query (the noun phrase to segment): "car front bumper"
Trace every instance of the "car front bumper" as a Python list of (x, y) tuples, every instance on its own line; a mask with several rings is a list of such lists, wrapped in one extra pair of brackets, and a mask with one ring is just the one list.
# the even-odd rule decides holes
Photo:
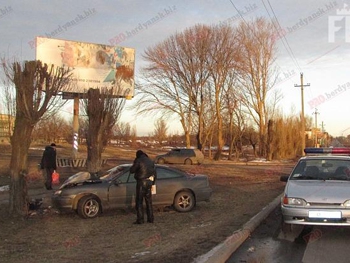
[(205, 188), (201, 189), (197, 189), (196, 192), (196, 200), (199, 201), (209, 201), (213, 191), (211, 188)]
[(284, 222), (289, 224), (312, 225), (327, 225), (350, 226), (350, 209), (338, 208), (333, 208), (317, 207), (313, 208), (307, 207), (294, 207), (282, 205), (281, 208), (282, 213)]
[(68, 211), (73, 209), (73, 196), (69, 196), (53, 195), (51, 199), (53, 207), (61, 211)]

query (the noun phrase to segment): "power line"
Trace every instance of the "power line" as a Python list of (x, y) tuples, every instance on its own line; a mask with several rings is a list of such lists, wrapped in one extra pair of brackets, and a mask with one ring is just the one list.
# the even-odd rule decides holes
[[(274, 17), (274, 19), (273, 20), (266, 6), (264, 1), (262, 0), (261, 0), (264, 6), (264, 7), (268, 14), (272, 23), (275, 28), (277, 33), (280, 37), (282, 41), (283, 46), (284, 46), (288, 53), (291, 57), (293, 61), (296, 65), (298, 69), (302, 72), (302, 70), (299, 64), (298, 63), (297, 59), (296, 59), (292, 49), (291, 48), (286, 37), (285, 38), (285, 34), (282, 34), (282, 37), (280, 33), (282, 30), (282, 28), (276, 15), (272, 6), (271, 5), (269, 0), (267, 0), (268, 3)], [(276, 23), (277, 23), (278, 27), (277, 29)], [(275, 20), (276, 22), (274, 22)]]

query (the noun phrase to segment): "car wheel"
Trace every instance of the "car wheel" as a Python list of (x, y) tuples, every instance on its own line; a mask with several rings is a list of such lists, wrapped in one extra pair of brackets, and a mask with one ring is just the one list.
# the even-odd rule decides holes
[(194, 196), (191, 192), (187, 191), (182, 191), (178, 193), (175, 196), (173, 205), (176, 211), (177, 210), (179, 212), (187, 212), (192, 210), (195, 205), (195, 200)]
[(184, 164), (187, 165), (192, 165), (192, 160), (190, 159), (185, 159), (185, 160)]
[(93, 218), (98, 216), (101, 211), (101, 206), (99, 201), (97, 197), (93, 196), (83, 196), (79, 201), (78, 203), (77, 210), (78, 215), (85, 219), (88, 218)]
[(160, 157), (157, 161), (158, 164), (165, 164), (165, 159), (161, 158)]

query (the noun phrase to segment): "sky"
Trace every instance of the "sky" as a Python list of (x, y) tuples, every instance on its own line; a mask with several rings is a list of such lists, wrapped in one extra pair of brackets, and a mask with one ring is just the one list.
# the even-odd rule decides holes
[[(234, 26), (243, 21), (250, 21), (257, 17), (264, 17), (269, 20), (277, 18), (280, 29), (277, 38), (277, 59), (275, 65), (279, 72), (279, 78), (274, 88), (280, 91), (284, 98), (278, 104), (285, 115), (298, 115), (301, 111), (301, 102), (300, 73), (304, 76), (304, 115), (312, 118), (314, 126), (323, 129), (333, 136), (350, 135), (350, 1), (336, 0), (206, 0), (150, 0), (146, 1), (136, 0), (121, 1), (117, 0), (92, 1), (88, 0), (64, 1), (65, 0), (37, 1), (0, 0), (0, 58), (23, 61), (35, 59), (35, 48), (34, 41), (37, 36), (83, 42), (121, 46), (135, 49), (135, 80), (139, 75), (139, 70), (145, 63), (142, 58), (145, 49), (161, 42), (171, 35), (198, 24), (214, 25), (224, 23)], [(136, 128), (138, 135), (148, 135), (153, 132), (156, 119), (151, 117), (137, 116), (132, 109), (134, 100), (127, 100), (121, 120)], [(169, 134), (182, 134), (182, 129), (175, 117), (169, 120), (168, 129)], [(70, 102), (60, 111), (64, 114), (72, 115), (72, 106)]]

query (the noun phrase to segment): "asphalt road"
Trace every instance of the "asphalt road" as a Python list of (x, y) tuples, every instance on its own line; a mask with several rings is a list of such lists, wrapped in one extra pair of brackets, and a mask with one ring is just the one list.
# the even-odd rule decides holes
[(290, 231), (282, 231), (281, 226), (281, 218), (280, 209), (278, 206), (262, 223), (242, 245), (231, 256), (225, 263), (241, 263), (245, 262), (254, 263), (260, 262), (277, 263), (316, 263), (346, 263), (350, 262), (350, 247), (348, 243), (350, 236), (350, 228), (348, 227), (302, 226), (296, 226)]

